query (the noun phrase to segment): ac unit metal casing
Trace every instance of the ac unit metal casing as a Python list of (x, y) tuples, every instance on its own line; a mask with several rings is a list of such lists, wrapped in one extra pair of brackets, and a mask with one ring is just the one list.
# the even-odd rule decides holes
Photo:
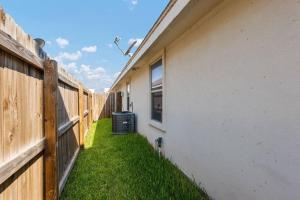
[(135, 114), (131, 112), (126, 111), (124, 112), (113, 112), (112, 115), (112, 130), (113, 134), (122, 134), (131, 133), (135, 132)]

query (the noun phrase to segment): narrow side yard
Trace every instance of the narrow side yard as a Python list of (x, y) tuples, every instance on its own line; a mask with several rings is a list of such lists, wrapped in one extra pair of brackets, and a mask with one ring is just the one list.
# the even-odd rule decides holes
[(87, 136), (85, 144), (86, 149), (80, 153), (62, 194), (60, 199), (67, 200), (72, 200), (77, 199), (84, 200), (89, 199), (93, 200), (98, 199), (124, 200), (145, 199), (153, 200), (174, 199), (180, 199), (184, 200), (193, 199), (209, 199), (207, 195), (191, 182), (173, 165), (168, 160), (159, 157), (145, 138), (137, 134), (131, 134), (123, 136), (112, 136), (111, 131), (111, 119), (103, 119), (94, 124)]

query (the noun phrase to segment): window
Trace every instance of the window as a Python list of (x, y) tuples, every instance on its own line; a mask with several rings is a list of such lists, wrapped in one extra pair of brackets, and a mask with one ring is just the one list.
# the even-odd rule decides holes
[(127, 83), (126, 90), (127, 96), (126, 94), (127, 100), (127, 111), (131, 110), (130, 109), (130, 91), (131, 87), (130, 89), (130, 83)]
[(160, 122), (162, 122), (162, 119), (163, 103), (162, 99), (163, 95), (163, 89), (162, 91), (163, 85), (163, 72), (162, 59), (161, 59), (151, 66), (151, 119)]

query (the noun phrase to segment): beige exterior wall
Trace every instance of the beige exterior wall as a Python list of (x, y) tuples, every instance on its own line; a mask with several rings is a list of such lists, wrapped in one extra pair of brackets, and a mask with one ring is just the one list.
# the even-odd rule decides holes
[[(150, 109), (149, 66), (145, 66), (130, 74), (127, 78), (131, 79), (133, 110), (137, 115), (138, 125), (138, 131), (147, 137), (152, 144), (157, 137), (162, 136), (164, 140), (163, 150), (166, 156), (179, 166), (189, 177), (193, 177), (206, 189), (210, 196), (216, 199), (234, 200), (273, 199), (300, 199), (300, 131), (300, 2), (296, 0), (242, 0), (238, 1), (226, 1), (213, 10), (209, 15), (202, 19), (183, 35), (167, 47), (165, 57), (166, 64), (164, 100), (165, 104), (164, 132), (150, 125)], [(120, 82), (123, 87), (125, 95), (125, 83)], [(148, 61), (156, 59), (159, 54)], [(126, 102), (123, 98), (124, 109)]]

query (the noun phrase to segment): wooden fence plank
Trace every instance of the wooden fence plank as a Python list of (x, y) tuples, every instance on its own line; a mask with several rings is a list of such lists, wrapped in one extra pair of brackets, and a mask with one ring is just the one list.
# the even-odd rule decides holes
[(57, 65), (56, 61), (50, 60), (46, 60), (44, 66), (44, 101), (45, 133), (46, 140), (45, 153), (45, 200), (54, 200), (58, 199), (58, 173), (57, 168), (58, 164), (57, 159), (57, 139), (58, 141), (57, 132), (57, 111), (56, 107), (57, 103), (57, 96), (58, 80)]
[[(36, 69), (10, 53), (4, 52), (1, 48), (1, 75), (2, 83), (0, 84), (1, 98), (0, 96), (1, 113), (0, 122), (2, 127), (0, 138), (4, 139), (0, 145), (1, 163), (6, 163), (13, 159), (22, 152), (29, 146), (41, 140), (44, 136), (43, 125), (42, 99), (43, 97), (42, 82), (41, 78), (42, 74), (41, 70)], [(43, 192), (43, 185), (33, 188), (30, 184), (35, 184), (39, 177), (43, 178), (43, 166), (38, 167), (33, 163), (23, 172), (31, 176), (14, 175), (1, 186), (3, 188), (7, 188), (0, 195), (4, 198), (16, 198), (21, 194), (24, 196), (34, 193), (32, 191)], [(29, 186), (28, 188), (20, 187), (20, 185), (24, 185), (24, 181)]]
[(19, 170), (31, 160), (44, 150), (45, 144), (45, 138), (39, 142), (20, 153), (9, 161), (6, 162), (0, 165), (0, 184), (2, 184), (4, 182), (11, 176)]
[(59, 193), (60, 195), (66, 183), (68, 177), (75, 163), (77, 156), (78, 158), (79, 151), (80, 149), (78, 148), (75, 152), (69, 164), (62, 177), (59, 183)]
[(79, 91), (79, 115), (80, 119), (79, 136), (79, 143), (81, 148), (85, 147), (84, 146), (84, 104), (83, 100), (84, 102), (83, 96), (84, 98), (83, 88), (80, 84)]
[(4, 141), (3, 136), (4, 138), (3, 125), (3, 120), (4, 122), (3, 115), (3, 82), (4, 60), (4, 52), (2, 51), (0, 51), (0, 87), (1, 85), (0, 92), (0, 163), (3, 162), (4, 158)]
[(84, 115), (82, 116), (86, 117), (89, 113), (88, 109), (87, 111), (86, 109), (84, 112)]
[(70, 80), (69, 80), (64, 76), (60, 74), (59, 75), (59, 80), (65, 83), (74, 88), (78, 89), (79, 87), (77, 83), (73, 82)]
[(23, 47), (22, 45), (12, 38), (7, 34), (0, 30), (0, 48), (12, 54), (22, 60), (38, 68), (39, 69), (43, 69), (43, 61), (28, 50)]
[(70, 120), (70, 121), (58, 128), (58, 137), (62, 136), (64, 133), (65, 133), (77, 123), (79, 122), (80, 118), (81, 117), (77, 116), (73, 118)]
[(88, 107), (89, 111), (88, 120), (88, 126), (90, 127), (92, 124), (92, 117), (93, 113), (92, 104), (92, 94), (90, 91), (88, 98)]

